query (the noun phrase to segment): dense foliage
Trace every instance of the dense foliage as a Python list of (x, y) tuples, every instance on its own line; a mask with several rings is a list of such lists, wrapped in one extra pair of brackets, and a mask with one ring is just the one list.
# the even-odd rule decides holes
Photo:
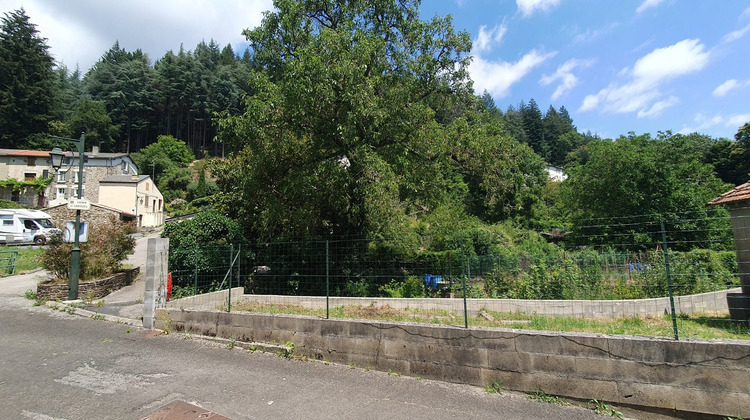
[[(135, 240), (129, 235), (135, 232), (135, 227), (129, 224), (125, 224), (112, 217), (109, 222), (92, 226), (89, 232), (88, 241), (80, 244), (81, 254), (80, 280), (93, 280), (102, 278), (121, 269), (122, 262), (135, 250)], [(61, 234), (51, 238), (47, 247), (41, 257), (42, 264), (45, 269), (51, 272), (54, 279), (65, 279), (69, 278), (71, 252), (73, 243), (64, 243)]]

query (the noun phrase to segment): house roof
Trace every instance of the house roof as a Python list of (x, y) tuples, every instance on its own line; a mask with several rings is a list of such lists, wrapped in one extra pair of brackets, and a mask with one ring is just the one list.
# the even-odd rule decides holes
[(110, 175), (100, 181), (100, 183), (130, 183), (137, 184), (151, 177), (148, 175), (138, 175), (137, 177), (130, 175)]
[(0, 149), (0, 156), (16, 156), (37, 157), (41, 157), (50, 158), (50, 151), (43, 151), (19, 149)]
[[(20, 149), (0, 149), (0, 156), (13, 156), (36, 157), (41, 157), (50, 158), (50, 151), (44, 151)], [(84, 154), (89, 158), (98, 158), (111, 159), (121, 157), (129, 157), (129, 153), (106, 153), (89, 151)], [(78, 152), (69, 151), (65, 151), (64, 154), (67, 157), (78, 157)]]
[(750, 201), (750, 182), (746, 182), (712, 200), (706, 204), (709, 205), (717, 205), (722, 204), (733, 203), (743, 201)]

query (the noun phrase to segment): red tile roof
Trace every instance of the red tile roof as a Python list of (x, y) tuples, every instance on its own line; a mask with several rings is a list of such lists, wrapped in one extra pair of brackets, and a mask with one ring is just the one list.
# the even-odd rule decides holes
[(9, 156), (16, 156), (39, 157), (45, 157), (49, 158), (50, 156), (50, 152), (48, 151), (25, 150), (17, 150), (12, 152), (8, 153)]
[(723, 194), (707, 203), (707, 205), (715, 205), (738, 202), (741, 201), (750, 201), (750, 182), (747, 182)]

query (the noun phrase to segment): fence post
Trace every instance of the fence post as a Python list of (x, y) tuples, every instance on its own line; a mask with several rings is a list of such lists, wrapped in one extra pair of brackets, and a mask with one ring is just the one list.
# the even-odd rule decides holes
[(670, 270), (669, 256), (668, 251), (667, 240), (665, 226), (664, 222), (662, 220), (661, 225), (665, 264), (668, 287), (669, 296), (673, 328), (675, 340), (679, 340), (677, 327), (673, 293), (673, 289)]
[(329, 288), (329, 242), (327, 239), (325, 244), (326, 256), (326, 319), (329, 319), (329, 295), (330, 297)]
[(241, 285), (241, 243), (239, 243), (238, 246), (237, 270), (237, 284), (239, 288)]
[(228, 306), (228, 312), (231, 312), (231, 296), (232, 280), (233, 276), (232, 275), (232, 271), (234, 262), (233, 247), (234, 249), (233, 244), (230, 244), (229, 263), (229, 268), (230, 272), (228, 278), (228, 302), (227, 300)]
[(469, 262), (465, 253), (464, 250), (463, 244), (461, 244), (462, 259), (466, 266), (466, 271), (462, 270), (462, 279), (463, 299), (465, 328), (468, 328), (468, 321), (467, 300), (466, 277), (467, 277), (466, 273), (469, 273), (470, 276), (470, 271)]
[(194, 295), (198, 295), (198, 261), (199, 247), (197, 243), (195, 246), (195, 256), (194, 261), (195, 259), (194, 272)]

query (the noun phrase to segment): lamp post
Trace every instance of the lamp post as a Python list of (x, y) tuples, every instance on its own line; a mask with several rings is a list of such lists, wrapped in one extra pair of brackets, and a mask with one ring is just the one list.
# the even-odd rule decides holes
[[(68, 300), (76, 300), (78, 297), (78, 288), (80, 273), (81, 250), (79, 246), (80, 226), (80, 221), (81, 209), (76, 209), (76, 219), (74, 227), (74, 246), (71, 252), (71, 257), (69, 277), (69, 291)], [(55, 139), (69, 141), (75, 145), (79, 155), (78, 188), (77, 198), (82, 198), (83, 186), (83, 173), (84, 153), (85, 135), (82, 133), (80, 139), (76, 139), (55, 137)], [(55, 171), (55, 178), (57, 175), (57, 171), (61, 168), (63, 160), (64, 154), (59, 147), (55, 147), (50, 153), (52, 167)]]

